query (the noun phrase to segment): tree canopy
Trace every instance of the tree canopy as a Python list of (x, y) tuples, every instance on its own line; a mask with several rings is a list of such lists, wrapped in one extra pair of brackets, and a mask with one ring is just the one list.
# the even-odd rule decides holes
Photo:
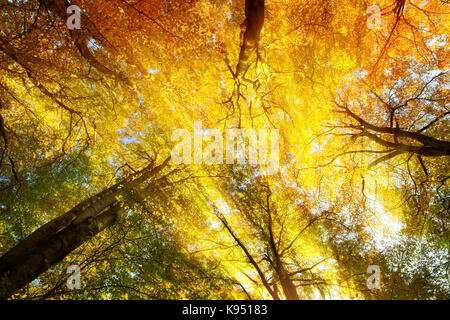
[[(0, 299), (449, 299), (450, 130), (449, 119), (450, 8), (447, 0), (377, 0), (380, 16), (375, 18), (368, 10), (372, 3), (361, 0), (316, 0), (312, 1), (266, 0), (0, 0)], [(225, 140), (227, 129), (268, 135), (268, 153), (276, 138), (268, 133), (277, 130), (278, 165), (274, 174), (264, 174), (264, 163), (209, 163), (194, 161), (210, 141)], [(193, 140), (192, 162), (176, 164), (173, 157), (175, 129), (193, 133), (198, 122), (202, 125), (203, 146)], [(66, 286), (68, 265), (80, 266), (81, 288), (73, 291)], [(369, 289), (367, 268), (374, 264), (381, 269), (380, 287)], [(71, 5), (80, 7), (80, 28), (69, 28)], [(220, 137), (206, 138), (209, 129), (216, 129)], [(249, 161), (252, 150), (244, 150), (240, 156)]]

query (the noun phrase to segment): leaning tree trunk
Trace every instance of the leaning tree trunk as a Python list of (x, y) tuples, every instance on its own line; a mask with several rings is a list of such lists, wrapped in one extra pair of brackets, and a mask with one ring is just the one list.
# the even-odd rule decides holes
[(114, 224), (121, 209), (121, 203), (116, 199), (123, 188), (133, 188), (140, 187), (150, 178), (155, 175), (166, 166), (170, 158), (167, 158), (160, 166), (154, 167), (150, 166), (119, 183), (85, 200), (67, 212), (47, 223), (28, 236), (0, 258), (0, 299), (6, 299), (19, 289), (59, 262), (72, 251), (91, 238), (106, 228)]

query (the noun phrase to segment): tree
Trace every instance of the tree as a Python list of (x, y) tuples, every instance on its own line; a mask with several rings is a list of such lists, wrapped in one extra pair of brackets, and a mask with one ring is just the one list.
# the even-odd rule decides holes
[[(445, 280), (445, 249), (448, 245), (448, 36), (448, 5), (441, 1), (380, 1), (381, 23), (375, 30), (367, 27), (367, 2), (354, 0), (280, 1), (259, 0), (231, 1), (202, 0), (132, 1), (14, 0), (0, 3), (0, 255), (1, 298), (18, 299), (97, 298), (108, 299), (176, 299), (193, 298), (208, 299), (415, 298), (444, 298), (449, 295)], [(243, 150), (244, 164), (173, 164), (168, 157), (177, 141), (171, 141), (174, 129), (192, 130), (197, 121), (202, 122), (201, 136), (208, 130), (251, 129), (279, 130), (279, 172), (263, 177), (262, 164), (251, 163), (250, 150)], [(70, 291), (65, 287), (67, 265), (80, 264), (83, 285), (81, 291)], [(381, 266), (384, 281), (379, 292), (366, 288), (366, 268), (373, 263)], [(67, 28), (68, 6), (77, 4), (81, 10), (81, 29)]]
[(2, 286), (1, 299), (5, 298), (18, 289), (58, 262), (88, 239), (110, 226), (116, 221), (121, 205), (117, 198), (123, 188), (134, 189), (144, 189), (144, 184), (166, 166), (170, 158), (168, 158), (160, 165), (155, 167), (149, 166), (137, 174), (131, 176), (119, 183), (85, 200), (72, 209), (61, 216), (52, 220), (38, 229), (1, 257), (2, 266), (0, 273)]

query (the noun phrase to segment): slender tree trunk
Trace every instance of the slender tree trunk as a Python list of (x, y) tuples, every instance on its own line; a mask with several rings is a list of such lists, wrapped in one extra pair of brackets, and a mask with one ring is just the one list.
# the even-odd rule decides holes
[(272, 211), (273, 209), (276, 213), (276, 207), (271, 210), (270, 201), (271, 192), (269, 188), (270, 193), (267, 195), (266, 200), (267, 207), (266, 210), (268, 217), (268, 223), (269, 241), (270, 247), (274, 256), (274, 263), (272, 263), (283, 290), (283, 292), (287, 300), (298, 300), (299, 298), (296, 288), (289, 275), (284, 265), (281, 257), (279, 251), (279, 249), (276, 243), (273, 230)]
[(249, 261), (253, 266), (256, 270), (264, 286), (269, 293), (273, 298), (275, 300), (280, 300), (280, 299), (276, 290), (272, 289), (272, 288), (263, 272), (253, 257), (242, 242), (232, 230), (225, 218), (222, 216), (217, 215), (217, 216), (233, 238), (237, 243), (241, 249), (242, 249)]
[(277, 272), (283, 291), (284, 294), (287, 300), (299, 300), (299, 298), (296, 287), (290, 278), (287, 271), (285, 270), (283, 266), (282, 266), (278, 268)]
[(296, 287), (293, 282), (291, 278), (282, 261), (277, 248), (274, 241), (272, 228), (271, 223), (271, 217), (270, 212), (268, 209), (269, 215), (269, 223), (270, 241), (273, 253), (275, 257), (274, 259), (273, 266), (279, 281), (283, 290), (283, 292), (287, 300), (299, 300), (299, 298)]
[(85, 200), (61, 216), (54, 219), (41, 227), (20, 242), (0, 258), (0, 299), (6, 299), (19, 289), (59, 262), (72, 251), (91, 238), (106, 228), (114, 224), (120, 211), (120, 203), (116, 200), (123, 187), (134, 188), (141, 188), (149, 178), (155, 175), (168, 164), (170, 157), (157, 167), (150, 166), (119, 183)]

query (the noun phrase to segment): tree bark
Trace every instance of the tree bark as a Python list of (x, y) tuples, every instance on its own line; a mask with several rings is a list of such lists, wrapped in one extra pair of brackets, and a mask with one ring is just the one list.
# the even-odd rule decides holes
[(257, 52), (258, 49), (260, 36), (264, 21), (264, 16), (265, 0), (245, 0), (245, 14), (246, 18), (241, 27), (241, 36), (242, 40), (240, 53), (239, 56), (239, 61), (236, 68), (236, 77), (240, 77), (244, 76), (251, 63), (250, 59), (253, 54)]
[(34, 248), (25, 254), (8, 263), (2, 263), (0, 269), (0, 299), (6, 299), (13, 293), (37, 277), (42, 273), (59, 262), (72, 251), (91, 238), (106, 228), (114, 224), (117, 218), (120, 207), (120, 202), (116, 204), (99, 215), (95, 217), (87, 219), (79, 224), (72, 224), (66, 228), (50, 237), (42, 242), (36, 242)]
[(19, 289), (59, 262), (72, 251), (91, 238), (106, 228), (114, 224), (120, 211), (120, 203), (116, 200), (123, 187), (132, 188), (140, 188), (153, 176), (166, 167), (171, 157), (155, 168), (151, 165), (107, 189), (83, 201), (72, 209), (42, 226), (19, 243), (0, 258), (0, 299), (6, 299)]

